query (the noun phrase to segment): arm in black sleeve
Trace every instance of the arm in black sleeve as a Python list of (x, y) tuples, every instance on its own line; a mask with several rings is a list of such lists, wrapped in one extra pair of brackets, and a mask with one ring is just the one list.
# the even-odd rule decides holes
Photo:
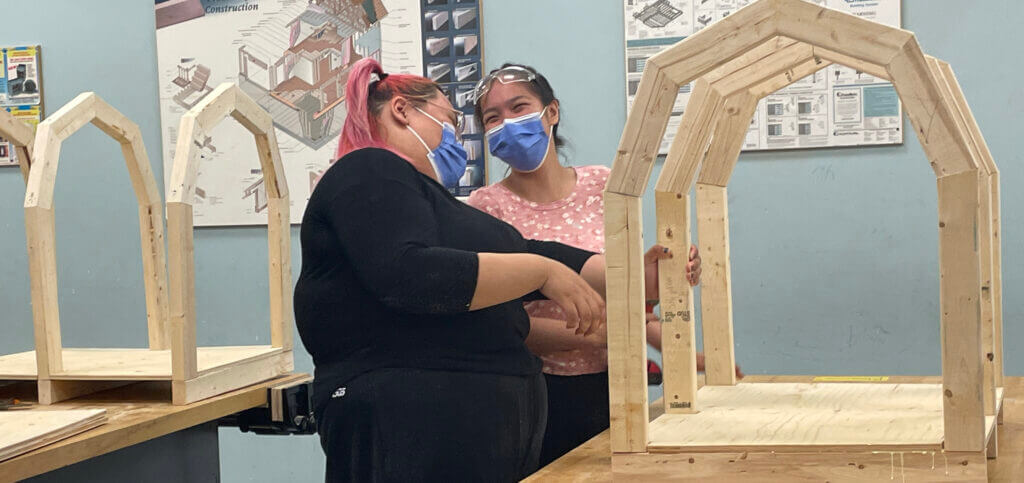
[(435, 314), (468, 312), (476, 287), (480, 259), (475, 252), (438, 247), (437, 221), (431, 204), (417, 181), (417, 174), (402, 160), (392, 153), (380, 150), (364, 150), (338, 162), (353, 163), (332, 179), (339, 184), (327, 206), (327, 215), (349, 261), (353, 264), (358, 278), (379, 301), (390, 308), (410, 313)]
[[(531, 240), (527, 238), (527, 251), (531, 253), (543, 256), (560, 262), (567, 266), (575, 272), (580, 273), (585, 263), (596, 253), (565, 245), (559, 242)], [(524, 301), (542, 300), (547, 298), (539, 291), (535, 291), (523, 297)]]

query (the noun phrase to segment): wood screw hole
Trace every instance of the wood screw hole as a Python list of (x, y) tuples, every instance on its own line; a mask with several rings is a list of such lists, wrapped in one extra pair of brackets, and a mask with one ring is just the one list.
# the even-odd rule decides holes
[(944, 395), (947, 397), (952, 397), (953, 395), (952, 391), (948, 389), (947, 388), (944, 392)]

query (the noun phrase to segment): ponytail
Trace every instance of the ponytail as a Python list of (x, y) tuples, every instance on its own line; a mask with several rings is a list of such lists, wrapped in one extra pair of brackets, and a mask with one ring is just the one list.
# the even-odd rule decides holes
[[(372, 58), (363, 58), (355, 63), (350, 69), (345, 90), (345, 101), (347, 113), (340, 137), (335, 159), (339, 159), (354, 150), (370, 147), (389, 149), (378, 131), (377, 118), (383, 106), (396, 95), (402, 95), (414, 102), (423, 103), (442, 93), (439, 85), (428, 79), (420, 76), (404, 74), (389, 75), (384, 73), (380, 63)], [(371, 74), (377, 74), (377, 80), (371, 80)]]

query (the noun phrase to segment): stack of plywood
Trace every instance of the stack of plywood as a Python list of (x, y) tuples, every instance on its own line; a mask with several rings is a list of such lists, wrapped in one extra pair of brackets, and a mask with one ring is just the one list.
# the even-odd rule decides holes
[(0, 412), (0, 461), (8, 459), (96, 427), (106, 423), (106, 409), (81, 409), (79, 410), (24, 410)]

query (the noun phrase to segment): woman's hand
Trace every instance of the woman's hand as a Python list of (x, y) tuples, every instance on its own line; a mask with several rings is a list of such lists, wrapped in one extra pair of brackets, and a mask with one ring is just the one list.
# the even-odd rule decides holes
[(687, 279), (691, 286), (695, 286), (699, 284), (702, 271), (701, 265), (702, 261), (698, 249), (695, 245), (691, 245), (690, 249), (689, 258), (686, 268)]
[(664, 259), (669, 259), (673, 257), (671, 250), (661, 245), (656, 244), (647, 251), (644, 256), (645, 286), (645, 296), (648, 301), (655, 301), (659, 299), (659, 290), (658, 261)]
[(563, 310), (566, 317), (566, 328), (576, 328), (576, 334), (590, 335), (599, 330), (603, 330), (606, 315), (604, 299), (578, 274), (563, 264), (553, 260), (548, 260), (546, 280), (540, 289), (541, 293), (551, 300), (557, 303)]

